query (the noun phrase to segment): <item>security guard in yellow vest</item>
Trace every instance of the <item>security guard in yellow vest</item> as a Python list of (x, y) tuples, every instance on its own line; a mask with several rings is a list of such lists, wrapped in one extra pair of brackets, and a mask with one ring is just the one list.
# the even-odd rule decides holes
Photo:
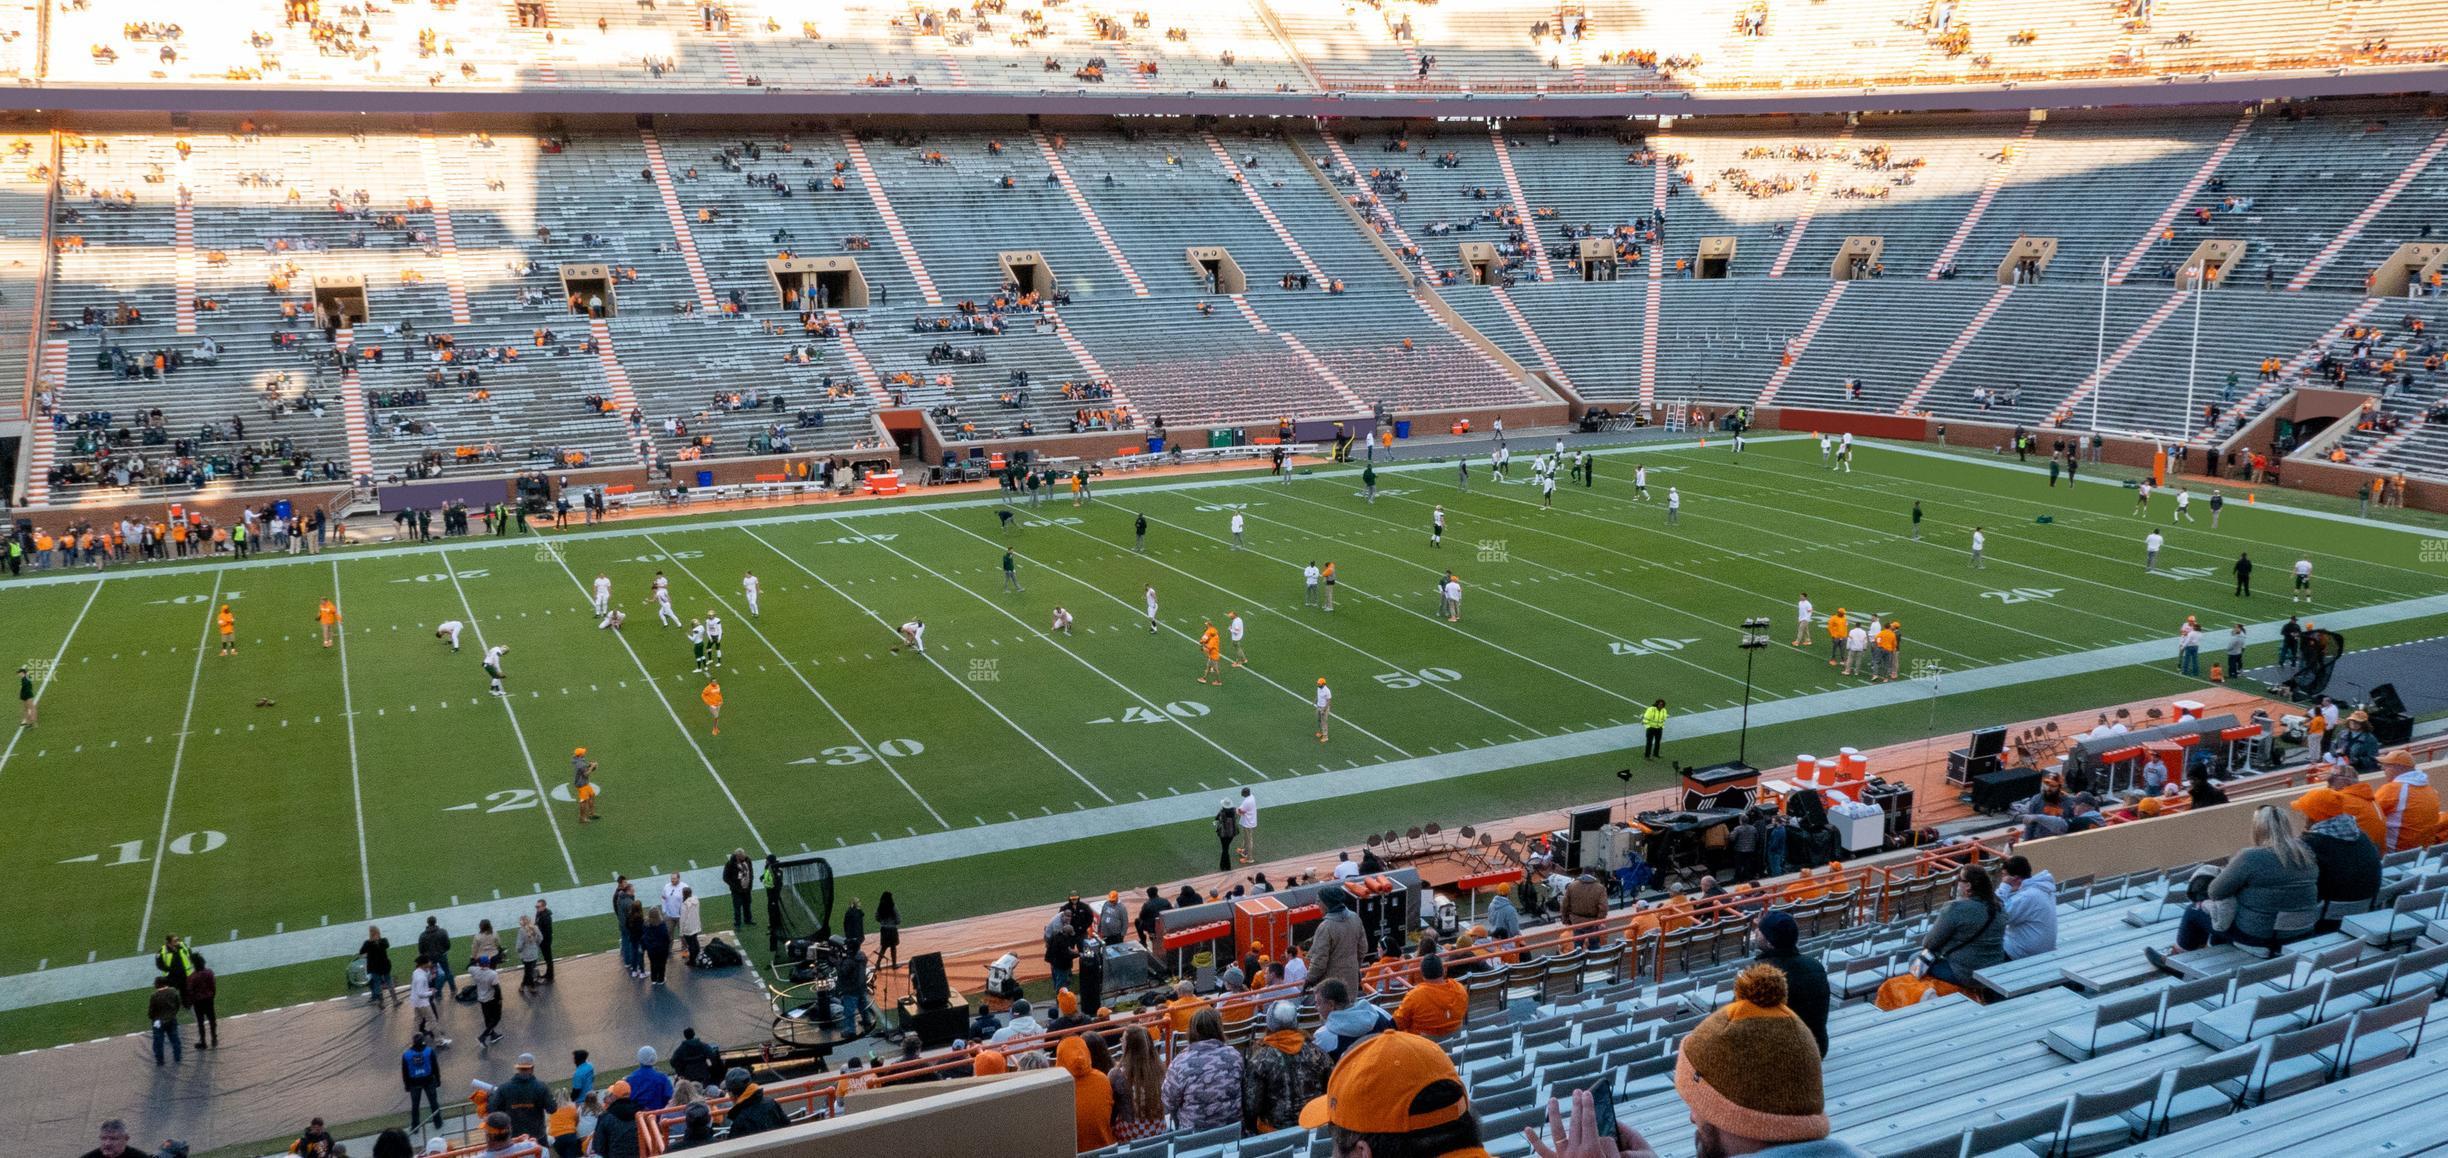
[(1668, 716), (1665, 699), (1660, 698), (1650, 707), (1643, 710), (1642, 721), (1645, 731), (1645, 758), (1654, 759), (1660, 755), (1664, 727)]

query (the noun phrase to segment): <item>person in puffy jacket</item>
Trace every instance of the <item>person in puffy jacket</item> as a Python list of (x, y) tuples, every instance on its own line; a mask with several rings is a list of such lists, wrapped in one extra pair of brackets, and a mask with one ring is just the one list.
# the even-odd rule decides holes
[(1188, 1044), (1175, 1055), (1162, 1083), (1163, 1104), (1178, 1130), (1193, 1131), (1241, 1122), (1243, 1058), (1225, 1042), (1220, 1015), (1213, 1008), (1202, 1009), (1192, 1018)]
[(2302, 839), (2316, 861), (2318, 894), (2324, 910), (2318, 930), (2333, 931), (2345, 916), (2367, 911), (2376, 897), (2382, 882), (2381, 854), (2344, 809), (2344, 798), (2334, 790), (2314, 787), (2295, 802), (2294, 809), (2309, 822)]
[(2386, 838), (2381, 849), (2384, 854), (2427, 845), (2435, 839), (2440, 815), (2439, 796), (2428, 782), (2427, 774), (2417, 767), (2411, 755), (2399, 749), (2380, 760), (2381, 771), (2389, 778), (2374, 791), (2383, 820)]
[(728, 1069), (721, 1086), (732, 1097), (732, 1104), (726, 1116), (730, 1139), (784, 1128), (791, 1123), (787, 1112), (761, 1089), (746, 1068), (735, 1067)]
[(641, 1107), (632, 1097), (629, 1083), (617, 1082), (607, 1091), (610, 1100), (596, 1122), (587, 1153), (597, 1158), (642, 1158), (641, 1129), (637, 1119)]

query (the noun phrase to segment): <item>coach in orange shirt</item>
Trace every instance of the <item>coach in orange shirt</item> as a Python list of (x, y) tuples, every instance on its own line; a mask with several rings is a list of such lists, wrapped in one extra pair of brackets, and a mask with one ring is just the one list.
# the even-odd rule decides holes
[(1846, 610), (1840, 607), (1827, 620), (1826, 629), (1831, 639), (1832, 649), (1829, 661), (1829, 666), (1841, 666), (1847, 637), (1849, 632), (1849, 624)]

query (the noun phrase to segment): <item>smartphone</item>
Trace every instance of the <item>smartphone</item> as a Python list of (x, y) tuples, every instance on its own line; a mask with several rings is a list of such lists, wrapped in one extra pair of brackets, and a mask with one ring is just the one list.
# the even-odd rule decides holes
[(1617, 1137), (1617, 1123), (1613, 1083), (1611, 1079), (1603, 1079), (1589, 1088), (1594, 1103), (1596, 1134), (1611, 1145)]

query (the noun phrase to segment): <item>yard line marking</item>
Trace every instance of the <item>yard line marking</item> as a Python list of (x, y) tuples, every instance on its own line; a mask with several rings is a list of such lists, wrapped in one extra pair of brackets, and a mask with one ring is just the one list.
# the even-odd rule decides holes
[(360, 761), (355, 732), (353, 701), (349, 684), (349, 669), (346, 644), (345, 614), (342, 601), (339, 564), (336, 559), (331, 562), (333, 605), (340, 622), (336, 632), (350, 764), (353, 810), (355, 814), (357, 849), (360, 861), (361, 883), (368, 921), (374, 918), (364, 813)]
[[(914, 504), (871, 503), (858, 506), (716, 520), (698, 526), (759, 527), (905, 515)], [(348, 561), (433, 555), (450, 549), (469, 550), (527, 545), (524, 540), (470, 538), (447, 543), (441, 540), (351, 548)], [(1099, 496), (1191, 492), (1247, 485), (1249, 475), (1266, 468), (1261, 463), (1245, 471), (1166, 482), (1112, 482)], [(556, 543), (605, 539), (642, 538), (674, 529), (667, 518), (684, 516), (642, 516), (635, 526), (600, 525), (595, 529), (558, 532), (551, 537)], [(97, 575), (64, 571), (10, 579), (10, 588), (72, 583), (140, 580), (169, 573), (177, 567), (155, 570), (128, 567)], [(320, 556), (260, 555), (243, 560), (211, 560), (214, 569), (226, 571), (313, 564)], [(1597, 455), (1653, 455), (1700, 448), (1697, 441), (1662, 441), (1592, 449)], [(2261, 503), (2262, 510), (2420, 534), (2424, 531), (2402, 525)], [(1379, 475), (1437, 472), (1441, 478), (1451, 478), (1452, 462), (1436, 460), (1380, 463)], [(1010, 505), (995, 496), (922, 501), (931, 510), (982, 509)], [(1747, 447), (1808, 440), (1804, 434), (1768, 434), (1745, 439)], [(1661, 472), (1680, 468), (1658, 467)]]
[[(102, 585), (96, 582), (94, 592), (90, 594), (70, 626), (37, 688), (37, 706), (55, 678), (59, 666), (75, 634), (98, 597)], [(7, 764), (22, 736), (32, 729), (18, 728), (12, 731), (5, 747), (0, 749), (0, 773), (4, 773)]]
[(1271, 778), (1248, 761), (1147, 698), (1079, 655), (1048, 633), (1034, 629), (995, 600), (971, 590), (896, 548), (888, 541), (870, 538), (865, 541), (896, 556), (1010, 619), (1034, 637), (1049, 644), (1139, 702), (1143, 707), (1171, 722), (1263, 780)]
[[(556, 811), (550, 807), (550, 801), (510, 697), (504, 696), (501, 700), (536, 792), (536, 798), (551, 830), (573, 884), (581, 883), (581, 879), (575, 868), (574, 860), (559, 828)], [(480, 649), (490, 650), (479, 618), (474, 611), (446, 550), (440, 554), (442, 571), (451, 577), (451, 582), (471, 626), (477, 635)]]
[[(2165, 524), (2171, 530), (2178, 526), (2186, 527), (2188, 535), (2213, 537), (2250, 545), (2256, 545), (2300, 556), (2303, 552), (2301, 547), (2279, 539), (2262, 539), (2236, 533), (2231, 527), (2213, 530), (2204, 523)], [(2273, 504), (2257, 503), (2251, 506), (2239, 506), (2236, 513), (2270, 511), (2343, 521), (2355, 526), (2399, 529), (2421, 534), (2437, 534), (2424, 528), (2312, 511), (2291, 510)], [(1881, 443), (1881, 448), (1967, 465), (1976, 465), (2024, 473), (2041, 474), (2046, 467), (2019, 463), (1991, 462), (1979, 459), (1928, 452), (1905, 446), (1891, 446)], [(2339, 556), (2333, 553), (2331, 557), (2352, 565), (2373, 567), (2436, 580), (2437, 573), (2361, 557)], [(2325, 576), (2322, 581), (2338, 586), (2350, 586), (2393, 597), (2400, 593), (2381, 586)], [(2081, 533), (2114, 536), (2118, 533), (2075, 520), (2068, 520), (2054, 525)], [(1930, 483), (1931, 488), (1965, 492), (1993, 500), (2012, 497), (1947, 483)], [(2221, 563), (2226, 562), (2224, 555), (2171, 544), (2166, 550), (2171, 554), (2197, 554)], [(2076, 479), (2072, 486), (2086, 483), (2123, 488), (2124, 479), (2102, 475)], [(1884, 494), (1899, 493), (1887, 488), (1860, 483), (1846, 483), (1855, 489)], [(1984, 505), (1966, 506), (1998, 514), (2002, 518), (2018, 518), (2022, 516)], [(2122, 520), (2123, 516), (2086, 511), (2082, 513), (2102, 518)], [(2198, 496), (2206, 510), (2207, 495), (2214, 492), (2208, 485)], [(2182, 485), (2190, 485), (2181, 480), (2201, 478), (2193, 475), (2173, 476)], [(2131, 559), (2093, 555), (2120, 563), (2129, 563)], [(2155, 516), (2143, 524), (2146, 528), (2160, 526)], [(2226, 483), (2232, 487), (2232, 480), (2202, 479), (2206, 483)], [(2034, 541), (2014, 537), (2012, 541)], [(2130, 546), (2131, 539), (2119, 539)]]
[[(1124, 599), (1039, 560), (1031, 558), (1032, 564), (1079, 584), (1128, 610), (1135, 611), (1140, 610)], [(1292, 688), (1288, 687), (1256, 670), (1244, 667), (1242, 670), (1304, 704), (1314, 703), (1311, 698)], [(1407, 757), (1412, 754), (1392, 742), (1356, 723), (1347, 722), (1349, 727), (1374, 740), (1401, 755)], [(958, 532), (992, 545), (999, 545), (993, 540), (944, 520), (930, 512), (924, 512), (930, 518)], [(1168, 625), (1174, 634), (1178, 637), (1195, 643), (1197, 638), (1182, 628)], [(1086, 536), (1075, 527), (1063, 527), (1093, 540), (1093, 536)], [(1168, 566), (1168, 570), (1174, 570), (1178, 573), (1186, 574)], [(1225, 592), (1228, 596), (1233, 593)]]
[[(1456, 633), (1624, 702), (1646, 707), (1646, 703), (1515, 651), (1475, 633), (1404, 604), (1360, 589), (1355, 584), (1341, 583), (1338, 589), (1380, 602), (1400, 612), (1441, 624)], [(1598, 633), (1614, 641), (1626, 642), (1613, 634), (1586, 624), (1579, 623), (1557, 613), (1497, 591), (1487, 590), (1487, 594)], [(1256, 521), (1285, 527), (1311, 538), (1323, 539), (1328, 537), (1305, 526), (1251, 514), (1250, 518)], [(1736, 683), (1742, 682), (1737, 678), (1668, 653), (1663, 656), (1710, 675)], [(1360, 547), (1372, 554), (1437, 573), (1441, 569), (1373, 548)], [(1240, 485), (1258, 488), (1264, 493), (1268, 491), (1281, 492), (1282, 486), (1264, 487), (1258, 481)], [(1259, 552), (1265, 557), (1290, 566), (1290, 562), (1280, 557)], [(1212, 537), (1193, 530), (1192, 534), (1205, 538)], [(1191, 528), (1178, 524), (1166, 523), (1187, 530)]]
[(204, 620), (174, 754), (159, 833), (153, 848), (152, 869), (136, 947), (140, 954), (149, 946), (150, 922), (155, 905), (177, 788), (190, 729), (206, 646), (210, 640), (218, 607), (218, 594), (222, 586), (221, 577), (216, 575), (212, 590), (206, 602)]
[[(2136, 594), (2155, 602), (2167, 604), (2183, 611), (2198, 611), (2200, 604), (2153, 594), (2130, 586), (2096, 580), (2078, 571), (2052, 570), (2027, 561), (1998, 559), (1994, 561), (2019, 570), (2035, 572), (2044, 577), (2071, 581), (2128, 594)], [(2108, 556), (2057, 543), (1995, 531), (2004, 541), (2035, 546), (2047, 550), (2055, 550), (2129, 567), (2133, 565), (2132, 559)], [(1877, 494), (1898, 494), (1884, 488), (1855, 484), (1839, 484), (1854, 490)], [(2149, 629), (2150, 624), (2094, 613), (2124, 625)], [(1933, 525), (1968, 529), (1972, 524), (1931, 518)], [(2024, 632), (2037, 638), (2055, 639), (2038, 633)], [(1997, 513), (1996, 508), (1983, 506), (1975, 509)], [(1903, 538), (1895, 532), (1883, 532), (1892, 538)], [(1781, 477), (1783, 472), (1761, 471)], [(2010, 514), (2000, 514), (2001, 518), (2016, 518)], [(1757, 470), (1761, 468), (1740, 467), (1736, 464), (1740, 469)], [(2072, 528), (2074, 522), (2070, 519), (2066, 525)], [(1764, 504), (1745, 503), (1756, 507)], [(1728, 499), (1731, 503), (1745, 501)], [(2146, 524), (2155, 528), (2157, 523)]]
[[(694, 732), (680, 717), (656, 679), (622, 632), (614, 631), (613, 635), (630, 656), (650, 689), (666, 709), (667, 714), (743, 823), (754, 842), (760, 847), (769, 847), (736, 795), (697, 741)], [(591, 595), (591, 591), (569, 566), (563, 551), (553, 551), (548, 554), (583, 595)], [(645, 534), (651, 543), (652, 531)]]
[[(784, 663), (785, 669), (835, 718), (857, 743), (867, 750), (917, 801), (940, 826), (951, 828), (948, 822), (894, 767), (890, 758), (880, 747), (870, 743), (842, 712), (795, 668), (788, 663), (786, 654), (756, 626), (755, 617), (740, 617), (739, 622)], [(664, 548), (658, 539), (650, 537), (647, 541), (674, 566), (707, 591), (729, 613), (738, 616), (737, 610), (723, 594), (705, 581), (678, 555)]]
[[(1963, 612), (1924, 602), (1866, 585), (1857, 583), (1848, 585), (1908, 605), (1925, 608), (1932, 612), (1964, 619), (1983, 626), (1994, 626), (2039, 638), (2048, 637), (2004, 624), (1994, 624), (1990, 621)], [(1612, 554), (1635, 558), (1627, 552), (1539, 527), (1535, 525), (1497, 517), (1494, 521), (1532, 533), (1557, 537)], [(1701, 568), (1687, 567), (1678, 570), (1678, 574), (1752, 597), (1780, 602), (1782, 598), (1733, 584), (1706, 574)], [(1696, 544), (1702, 542), (1692, 537), (1658, 527), (1644, 527), (1638, 524), (1600, 517), (1586, 512), (1556, 508), (1570, 515), (1633, 530), (1643, 530)], [(1726, 552), (1733, 556), (1767, 564), (1780, 570), (1791, 571), (1811, 576), (1814, 582), (1827, 576), (1791, 564), (1776, 562), (1753, 553), (1729, 550)], [(1917, 638), (1913, 641), (1915, 646), (1957, 657), (1973, 663), (1989, 662), (1983, 657), (1978, 657)], [(1523, 506), (1534, 506), (1525, 499), (1508, 499), (1499, 494), (1498, 499)], [(1391, 501), (1419, 503), (1419, 500), (1393, 496)], [(1697, 613), (1674, 608), (1684, 614), (1706, 620)], [(1536, 566), (1549, 567), (1533, 559), (1524, 559)], [(1776, 534), (1780, 537), (1799, 538), (1798, 536), (1784, 536), (1777, 532), (1762, 531), (1767, 534)], [(1592, 583), (1608, 590), (1615, 589)], [(1673, 605), (1657, 604), (1663, 608)], [(1627, 503), (1632, 500), (1614, 500)]]
[[(1168, 788), (1167, 796), (1094, 809), (988, 824), (997, 831), (956, 830), (859, 846), (830, 857), (838, 875), (846, 877), (931, 865), (977, 855), (980, 849), (1010, 851), (1205, 820), (1213, 814), (1212, 798)], [(1638, 722), (1603, 732), (1558, 735), (1511, 744), (1279, 780), (1270, 799), (1279, 807), (1491, 774), (1535, 764), (1618, 755), (1640, 744)], [(2101, 647), (1947, 675), (1937, 693), (1956, 703), (1959, 697), (2143, 664), (2162, 670), (2166, 658), (2157, 643)], [(149, 955), (143, 953), (13, 976), (0, 989), (0, 1011), (140, 989), (154, 976)], [(364, 935), (350, 925), (244, 938), (211, 955), (224, 977), (324, 958), (347, 958)], [(1832, 719), (1880, 707), (1927, 703), (1932, 691), (1915, 679), (1751, 705), (1751, 726)], [(2448, 615), (2448, 595), (2436, 595), (2333, 613), (2344, 630)], [(1733, 735), (1741, 725), (1740, 708), (1722, 708), (1680, 716), (1683, 739)], [(573, 912), (601, 900), (592, 884), (546, 894), (554, 908)], [(450, 912), (409, 905), (411, 912), (436, 912), (448, 926), (465, 925), (487, 914), (478, 906)], [(2280, 621), (2271, 619), (2248, 624), (2256, 648), (2273, 643)], [(718, 895), (719, 882), (708, 869), (698, 880), (700, 895)]]
[[(976, 700), (1049, 758), (1109, 802), (1112, 798), (1035, 736), (1012, 720), (974, 688), (931, 656), (920, 654), (930, 666), (948, 679), (956, 682)], [(747, 534), (783, 558), (787, 562), (813, 577), (827, 589), (852, 605), (888, 631), (895, 630), (891, 624), (871, 608), (849, 595), (796, 558), (750, 530)]]

